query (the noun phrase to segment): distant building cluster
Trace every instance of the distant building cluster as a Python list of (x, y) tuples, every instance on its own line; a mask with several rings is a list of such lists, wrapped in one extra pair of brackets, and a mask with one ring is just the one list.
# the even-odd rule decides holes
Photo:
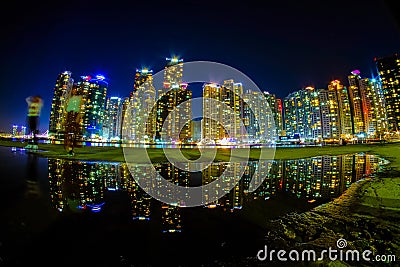
[(283, 100), (284, 106), (282, 113), (284, 120), (284, 127), (281, 135), (287, 138), (314, 141), (336, 141), (356, 139), (382, 139), (393, 133), (398, 133), (400, 124), (400, 57), (396, 54), (392, 56), (376, 59), (375, 60), (379, 76), (371, 78), (362, 77), (360, 71), (354, 70), (348, 76), (348, 86), (343, 85), (339, 80), (332, 80), (326, 89), (316, 89), (312, 87), (308, 87), (290, 94)]
[[(66, 110), (67, 102), (73, 91), (82, 96), (79, 136), (84, 140), (117, 141), (137, 143), (177, 143), (208, 141), (215, 143), (225, 141), (242, 143), (293, 140), (316, 142), (338, 142), (357, 139), (381, 139), (399, 131), (400, 119), (400, 63), (399, 54), (388, 57), (375, 58), (378, 73), (377, 77), (369, 78), (363, 77), (357, 69), (348, 74), (347, 85), (338, 80), (331, 81), (326, 88), (318, 89), (310, 86), (292, 93), (282, 99), (278, 99), (275, 95), (265, 91), (263, 93), (254, 91), (233, 80), (226, 80), (221, 84), (207, 83), (203, 85), (203, 117), (192, 121), (192, 104), (186, 101), (192, 99), (192, 93), (188, 88), (188, 84), (183, 81), (183, 60), (177, 57), (167, 58), (164, 74), (162, 88), (155, 88), (153, 82), (153, 71), (145, 68), (136, 70), (132, 91), (129, 97), (107, 97), (108, 81), (103, 75), (83, 76), (76, 82), (69, 71), (59, 74), (56, 81), (52, 103), (49, 127), (49, 138), (64, 139), (66, 120)], [(263, 110), (264, 103), (268, 103), (270, 110)], [(272, 128), (277, 130), (272, 132), (267, 130)]]
[(13, 125), (12, 128), (12, 137), (23, 137), (27, 134), (26, 127), (26, 126)]
[[(75, 82), (70, 71), (66, 71), (58, 75), (55, 86), (51, 109), (49, 125), (49, 137), (64, 138), (65, 130), (67, 115), (66, 117), (68, 101), (74, 89), (76, 95), (82, 95), (82, 101), (80, 109), (81, 117), (79, 124), (80, 126), (79, 133), (83, 139), (98, 138), (103, 136), (104, 131), (103, 127), (110, 127), (106, 125), (109, 114), (111, 110), (111, 100), (106, 100), (106, 94), (108, 87), (108, 83), (103, 75), (96, 75), (94, 78), (88, 75), (84, 76), (81, 76), (79, 80)], [(110, 107), (106, 107), (106, 104), (110, 104)], [(109, 133), (108, 129), (106, 132)]]

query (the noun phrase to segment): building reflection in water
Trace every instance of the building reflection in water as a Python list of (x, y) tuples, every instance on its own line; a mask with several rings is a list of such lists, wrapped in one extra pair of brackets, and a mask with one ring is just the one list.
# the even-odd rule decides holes
[[(209, 165), (200, 174), (202, 185), (217, 180), (230, 164), (229, 173), (225, 173), (225, 177), (231, 177), (240, 178), (240, 173), (244, 173), (241, 180), (229, 191), (225, 188), (220, 188), (216, 190), (226, 190), (227, 194), (222, 198), (204, 207), (211, 208), (217, 208), (227, 212), (234, 212), (241, 209), (247, 203), (256, 199), (267, 201), (275, 195), (281, 192), (287, 192), (299, 198), (308, 200), (323, 199), (329, 200), (340, 195), (354, 182), (374, 173), (382, 165), (384, 160), (372, 155), (356, 154), (357, 155), (323, 156), (305, 159), (268, 161), (259, 163), (258, 161), (243, 163), (217, 163)], [(156, 208), (161, 210), (161, 232), (179, 232), (183, 229), (182, 218), (182, 208), (174, 205), (161, 204), (153, 199), (139, 187), (133, 178), (148, 179), (150, 175), (156, 175), (151, 171), (154, 166), (146, 165), (128, 166), (124, 163), (95, 162), (58, 159), (49, 159), (49, 173), (50, 195), (53, 207), (61, 212), (75, 210), (86, 210), (92, 212), (100, 212), (106, 204), (106, 191), (112, 194), (112, 191), (122, 191), (127, 193), (131, 202), (132, 220), (149, 221)], [(154, 168), (166, 179), (170, 182), (182, 186), (190, 186), (195, 175), (177, 168), (171, 164), (155, 164)], [(253, 192), (248, 191), (252, 179), (263, 180), (261, 186)], [(206, 200), (208, 193), (204, 192)]]

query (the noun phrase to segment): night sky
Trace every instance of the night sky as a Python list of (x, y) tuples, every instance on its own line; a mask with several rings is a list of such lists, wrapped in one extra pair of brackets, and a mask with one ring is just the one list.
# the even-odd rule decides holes
[[(54, 1), (50, 4), (33, 1), (7, 1), (8, 7), (2, 7), (1, 22), (1, 44), (2, 62), (0, 100), (0, 131), (11, 131), (11, 124), (24, 124), (26, 113), (25, 97), (39, 93), (44, 100), (40, 129), (47, 129), (52, 95), (57, 74), (66, 70), (71, 70), (75, 79), (82, 75), (94, 75), (100, 73), (106, 76), (110, 84), (108, 96), (127, 96), (132, 89), (135, 68), (150, 67), (156, 72), (164, 67), (166, 56), (177, 55), (183, 57), (185, 61), (202, 60), (214, 61), (230, 65), (245, 73), (263, 90), (267, 90), (282, 98), (291, 92), (309, 85), (325, 89), (329, 81), (335, 78), (345, 80), (350, 71), (358, 68), (363, 76), (369, 76), (375, 69), (373, 58), (392, 54), (400, 50), (400, 27), (393, 13), (400, 13), (385, 1), (275, 1), (267, 1), (266, 8), (248, 0), (237, 3), (224, 4), (219, 1), (165, 1), (161, 4), (156, 2), (143, 0), (126, 3), (115, 1)], [(194, 92), (195, 97), (201, 92)]]

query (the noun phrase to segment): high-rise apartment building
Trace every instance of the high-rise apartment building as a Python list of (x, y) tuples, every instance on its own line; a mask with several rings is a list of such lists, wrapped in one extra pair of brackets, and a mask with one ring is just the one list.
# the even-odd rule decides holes
[(283, 127), (283, 111), (282, 100), (278, 98), (275, 97), (277, 96), (266, 91), (264, 91), (264, 96), (268, 103), (274, 120), (274, 125), (276, 129), (276, 136), (278, 137), (282, 135)]
[[(244, 111), (244, 103), (242, 98), (243, 94), (243, 88), (242, 83), (235, 83), (233, 79), (223, 81), (222, 100), (222, 102), (226, 104), (231, 109), (222, 109), (223, 114), (222, 118), (224, 122), (230, 122), (224, 125), (231, 139), (240, 141), (244, 138), (245, 130), (242, 120)], [(253, 118), (253, 120), (251, 120), (249, 125), (253, 125), (255, 123)]]
[(130, 140), (129, 136), (131, 126), (132, 126), (130, 122), (131, 117), (129, 114), (130, 109), (130, 105), (131, 97), (126, 97), (122, 100), (121, 115), (121, 127), (120, 125), (121, 130), (120, 134), (121, 138), (123, 141)]
[(313, 87), (309, 86), (304, 89), (289, 94), (284, 100), (284, 111), (285, 131), (288, 136), (298, 136), (305, 140), (316, 140), (322, 138), (322, 131), (319, 99), (318, 92)]
[(121, 136), (121, 127), (122, 105), (122, 99), (118, 97), (111, 97), (106, 99), (106, 106), (104, 115), (103, 134), (103, 139), (110, 140), (120, 140)]
[[(257, 122), (255, 112), (260, 112), (257, 107), (263, 99), (263, 94), (255, 94), (251, 91), (247, 90), (245, 94), (243, 92), (243, 87), (241, 83), (235, 83), (234, 80), (225, 80), (222, 85), (212, 84), (203, 84), (203, 106), (202, 135), (204, 139), (217, 141), (221, 141), (222, 139), (229, 138), (231, 142), (241, 142), (249, 139), (253, 140), (259, 137), (260, 128)], [(263, 121), (262, 123), (267, 123)]]
[(339, 80), (334, 80), (329, 83), (328, 87), (328, 91), (334, 92), (336, 94), (336, 98), (338, 103), (339, 126), (340, 132), (340, 138), (345, 139), (350, 139), (353, 134), (353, 119), (349, 93), (347, 87), (343, 86)]
[(166, 58), (167, 63), (164, 69), (164, 87), (165, 91), (164, 92), (172, 88), (173, 89), (178, 89), (182, 83), (183, 69), (183, 59), (177, 57), (174, 57), (170, 58)]
[(156, 141), (166, 142), (189, 141), (192, 135), (190, 118), (191, 116), (191, 106), (190, 102), (185, 102), (192, 98), (192, 92), (186, 88), (187, 84), (181, 84), (180, 88), (173, 88), (160, 96), (156, 104), (156, 116), (155, 137)]
[(124, 139), (130, 140), (139, 143), (145, 143), (152, 142), (155, 132), (155, 125), (154, 108), (156, 96), (156, 91), (153, 85), (153, 80), (152, 73), (153, 71), (146, 68), (141, 69), (137, 69), (135, 74), (134, 89), (129, 98), (129, 104), (125, 112), (124, 123)]
[(326, 141), (339, 141), (341, 137), (339, 111), (339, 103), (337, 97), (336, 91), (322, 89), (318, 91), (320, 109), (321, 123), (321, 130), (322, 139)]
[(377, 138), (382, 138), (388, 130), (388, 124), (385, 98), (383, 93), (381, 84), (380, 79), (372, 78), (368, 81), (370, 82), (366, 93), (366, 97), (372, 111), (368, 116), (367, 132), (369, 136)]
[(79, 93), (83, 95), (84, 109), (82, 110), (83, 114), (83, 139), (96, 139), (102, 137), (103, 124), (105, 107), (106, 101), (106, 96), (108, 85), (108, 83), (103, 75), (96, 75), (94, 79), (90, 76), (81, 76), (80, 81), (76, 84)]
[(366, 117), (365, 96), (366, 87), (368, 86), (368, 79), (362, 79), (360, 75), (360, 71), (354, 69), (348, 77), (349, 85), (349, 93), (350, 99), (352, 106), (352, 112), (353, 120), (354, 134), (360, 136), (366, 135)]
[[(214, 103), (217, 101), (222, 103), (223, 95), (222, 91), (225, 89), (217, 84), (203, 84), (203, 108), (202, 131), (202, 139), (219, 140), (229, 136), (222, 124), (223, 119), (222, 106)], [(209, 99), (217, 100), (215, 102)]]
[(74, 81), (72, 75), (70, 71), (66, 71), (61, 73), (57, 76), (56, 83), (54, 88), (52, 101), (51, 106), (49, 125), (49, 137), (54, 136), (58, 138), (62, 137), (60, 135), (63, 130), (63, 120), (65, 115), (66, 101), (72, 89)]
[(154, 139), (158, 142), (185, 142), (190, 140), (192, 136), (190, 117), (192, 112), (190, 102), (185, 102), (192, 98), (192, 92), (187, 89), (188, 84), (182, 82), (183, 68), (183, 60), (176, 57), (171, 58), (167, 58), (167, 63), (164, 70), (164, 77), (163, 88), (158, 89), (158, 98), (155, 109), (153, 110), (155, 126), (154, 127)]
[(387, 115), (388, 125), (389, 131), (394, 132), (400, 130), (400, 59), (399, 54), (393, 54), (395, 55), (375, 59), (376, 64), (382, 86), (382, 91), (385, 98)]
[(359, 71), (353, 71), (349, 77), (349, 93), (351, 102), (354, 134), (359, 137), (366, 138), (375, 138), (382, 137), (387, 128), (385, 107), (385, 103), (379, 80), (366, 78), (361, 78)]

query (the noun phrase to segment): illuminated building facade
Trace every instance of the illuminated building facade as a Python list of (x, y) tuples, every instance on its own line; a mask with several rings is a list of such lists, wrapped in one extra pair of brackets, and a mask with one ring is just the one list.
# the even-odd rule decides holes
[(387, 114), (388, 126), (388, 130), (392, 132), (399, 131), (400, 127), (400, 58), (398, 54), (394, 54), (394, 55), (386, 57), (375, 59), (376, 64), (380, 79), (381, 80), (382, 90), (385, 100)]
[(321, 130), (322, 139), (326, 141), (330, 140), (331, 141), (339, 141), (341, 133), (340, 132), (339, 104), (337, 98), (336, 92), (329, 90), (322, 89), (318, 91), (319, 100), (320, 106)]
[(122, 103), (122, 99), (118, 97), (111, 97), (106, 99), (106, 106), (104, 115), (103, 134), (103, 139), (110, 140), (120, 140), (121, 136), (121, 129)]
[[(243, 115), (243, 108), (244, 104), (241, 98), (243, 95), (243, 87), (241, 83), (236, 83), (232, 80), (224, 80), (222, 87), (223, 87), (222, 94), (222, 102), (226, 104), (230, 109), (222, 108), (222, 120), (225, 122), (229, 121), (231, 123), (225, 125), (225, 127), (230, 136), (234, 140), (241, 141), (244, 137), (245, 130), (242, 126), (243, 124), (242, 120), (244, 116)], [(250, 121), (249, 126), (252, 126), (256, 121)]]
[(342, 85), (339, 80), (334, 80), (329, 83), (327, 90), (323, 89), (315, 90), (311, 87), (292, 93), (284, 99), (284, 108), (285, 128), (287, 136), (295, 136), (297, 135), (306, 140), (323, 140), (327, 142), (341, 142), (341, 140), (348, 140), (354, 137), (363, 138), (375, 138), (382, 137), (387, 127), (385, 109), (385, 104), (379, 82), (375, 79), (361, 78), (359, 71), (355, 70), (348, 76), (349, 84), (348, 88)]
[(278, 98), (273, 94), (270, 93), (266, 91), (264, 91), (264, 96), (268, 103), (270, 108), (273, 115), (274, 123), (276, 130), (276, 135), (277, 137), (282, 135), (283, 127), (283, 109), (282, 100)]
[(347, 87), (343, 86), (339, 80), (334, 80), (329, 83), (328, 87), (328, 91), (334, 92), (336, 94), (336, 98), (338, 103), (338, 108), (340, 136), (343, 139), (350, 139), (353, 134), (353, 119), (351, 106), (349, 94)]
[(70, 71), (66, 71), (59, 74), (57, 77), (56, 83), (53, 92), (53, 96), (51, 106), (49, 125), (49, 137), (54, 136), (58, 138), (61, 133), (64, 129), (63, 128), (63, 120), (65, 115), (66, 101), (72, 89), (74, 81), (72, 75)]
[(217, 118), (222, 122), (222, 108), (218, 105), (216, 105), (211, 101), (207, 99), (213, 99), (217, 101), (222, 102), (222, 98), (223, 94), (222, 95), (223, 88), (216, 84), (203, 84), (203, 108), (202, 131), (202, 138), (204, 139), (219, 140), (226, 137), (227, 133), (221, 123), (211, 118)]
[[(26, 134), (26, 126), (22, 126), (14, 125), (12, 127), (12, 137), (24, 137)], [(20, 128), (20, 130), (17, 129)]]
[(367, 111), (365, 105), (365, 90), (368, 85), (368, 79), (362, 79), (358, 70), (354, 70), (348, 77), (349, 85), (349, 93), (352, 106), (353, 125), (353, 129), (355, 135), (362, 136), (366, 135), (366, 119)]
[[(222, 85), (212, 84), (203, 84), (203, 103), (202, 138), (205, 139), (209, 139), (218, 142), (222, 139), (227, 138), (234, 142), (240, 142), (249, 138), (252, 139), (259, 135), (259, 128), (257, 124), (256, 118), (251, 108), (259, 105), (258, 101), (262, 101), (262, 95), (257, 96), (251, 93), (243, 94), (243, 87), (241, 83), (235, 83), (234, 80), (225, 80)], [(254, 105), (251, 106), (247, 105), (245, 101), (250, 102)], [(222, 121), (224, 125), (221, 124)]]
[(276, 117), (274, 111), (274, 107), (269, 106), (265, 105), (265, 94), (259, 91), (251, 90), (245, 88), (243, 96), (242, 118), (245, 128), (245, 135), (243, 132), (241, 140), (245, 142), (255, 143), (266, 142), (270, 142), (277, 139), (277, 135), (278, 131), (275, 131), (276, 127), (275, 122)]
[(356, 70), (349, 77), (349, 90), (352, 107), (352, 116), (353, 120), (354, 134), (359, 137), (374, 138), (382, 137), (387, 130), (387, 121), (386, 106), (381, 87), (380, 81), (373, 78), (361, 78), (360, 72)]
[(108, 85), (106, 81), (104, 76), (100, 75), (96, 75), (95, 79), (90, 76), (81, 76), (81, 80), (77, 84), (78, 91), (83, 95), (84, 108), (82, 109), (83, 115), (83, 119), (82, 123), (83, 127), (83, 139), (94, 139), (102, 137), (102, 133), (104, 120), (104, 116), (106, 100), (106, 96)]
[(153, 85), (153, 80), (152, 73), (153, 71), (146, 68), (141, 69), (137, 69), (135, 74), (134, 89), (130, 96), (129, 103), (124, 119), (125, 120), (124, 139), (131, 140), (137, 143), (145, 143), (152, 142), (155, 132), (155, 126), (154, 107), (156, 96), (156, 91)]
[(13, 125), (12, 128), (12, 136), (14, 137), (18, 135), (18, 126), (17, 125)]
[(130, 110), (130, 97), (126, 97), (122, 100), (121, 111), (121, 124), (120, 128), (121, 130), (120, 135), (122, 140), (125, 141), (128, 139), (128, 135), (130, 132), (131, 123), (129, 123), (130, 118), (131, 118), (128, 114)]
[(368, 114), (367, 132), (368, 136), (378, 138), (382, 138), (388, 130), (388, 122), (387, 117), (385, 97), (383, 93), (381, 84), (380, 80), (372, 77), (369, 81), (369, 85), (367, 89), (366, 96), (368, 103), (372, 112)]
[(202, 119), (200, 118), (196, 118), (194, 119), (193, 119), (191, 123), (192, 123), (191, 130), (192, 128), (192, 140), (196, 142), (200, 141), (202, 138), (202, 132), (201, 134), (202, 128)]
[(289, 94), (284, 100), (284, 118), (286, 135), (290, 136), (294, 136), (298, 135), (301, 139), (308, 140), (317, 140), (322, 138), (322, 131), (319, 99), (318, 92), (313, 87), (309, 86), (304, 89)]
[(187, 89), (188, 84), (182, 82), (183, 66), (183, 60), (176, 57), (170, 59), (167, 58), (168, 62), (164, 70), (164, 79), (163, 88), (158, 90), (158, 99), (156, 105), (154, 117), (155, 127), (154, 125), (155, 138), (154, 136), (156, 142), (186, 142), (191, 140), (192, 136), (191, 124), (190, 120), (192, 112), (190, 102), (184, 103), (192, 98), (192, 92)]
[(173, 57), (171, 58), (166, 58), (167, 63), (164, 69), (164, 87), (165, 91), (164, 92), (169, 90), (172, 89), (178, 89), (180, 88), (182, 83), (183, 69), (183, 59), (177, 57)]

